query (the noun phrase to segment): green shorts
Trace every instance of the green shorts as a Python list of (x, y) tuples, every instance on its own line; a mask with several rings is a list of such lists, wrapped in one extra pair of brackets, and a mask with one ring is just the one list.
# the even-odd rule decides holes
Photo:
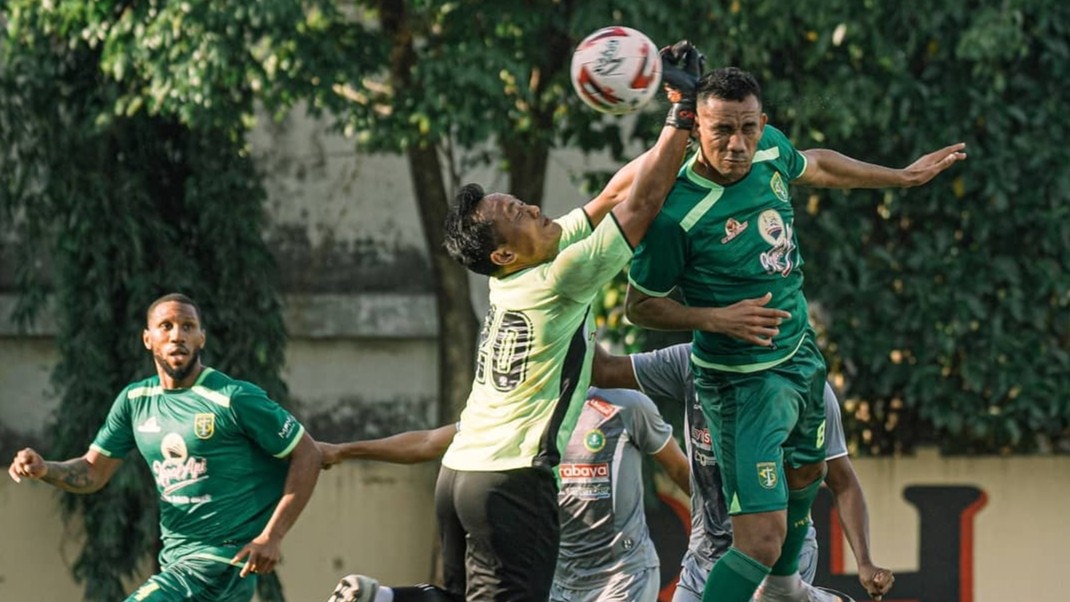
[(197, 557), (187, 557), (173, 563), (165, 569), (151, 577), (128, 597), (125, 602), (250, 602), (255, 592), (257, 577), (254, 573), (244, 578), (239, 577), (241, 568), (217, 560)]
[(751, 373), (736, 373), (704, 368), (692, 362), (696, 391), (709, 424), (715, 456), (722, 473), (725, 499), (730, 514), (746, 514), (782, 510), (787, 507), (788, 491), (784, 470), (786, 465), (794, 468), (823, 461), (825, 457), (825, 421), (824, 392), (826, 366), (812, 332), (805, 335), (805, 339), (793, 357), (774, 367)]

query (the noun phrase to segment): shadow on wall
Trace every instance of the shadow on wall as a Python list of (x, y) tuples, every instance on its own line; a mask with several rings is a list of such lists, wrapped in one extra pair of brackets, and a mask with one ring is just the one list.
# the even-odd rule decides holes
[(439, 427), (431, 422), (434, 409), (434, 400), (430, 398), (405, 398), (386, 401), (369, 401), (357, 396), (342, 397), (337, 403), (324, 409), (319, 407), (311, 411), (312, 404), (295, 400), (296, 413), (310, 434), (315, 439), (332, 443), (362, 439), (380, 438), (406, 431)]

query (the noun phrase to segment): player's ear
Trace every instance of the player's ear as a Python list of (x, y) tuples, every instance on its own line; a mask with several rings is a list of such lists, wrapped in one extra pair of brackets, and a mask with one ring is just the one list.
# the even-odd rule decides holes
[(151, 350), (152, 348), (150, 338), (150, 333), (147, 328), (143, 330), (143, 343), (146, 349)]
[(517, 257), (516, 254), (507, 246), (504, 245), (500, 246), (490, 253), (490, 258), (493, 263), (500, 266), (508, 266), (516, 261)]

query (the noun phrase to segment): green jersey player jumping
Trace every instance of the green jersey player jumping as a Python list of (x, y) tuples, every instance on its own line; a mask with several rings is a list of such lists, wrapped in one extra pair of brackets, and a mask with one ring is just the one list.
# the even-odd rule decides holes
[[(824, 402), (825, 364), (809, 324), (789, 184), (795, 182), (816, 187), (841, 188), (909, 187), (924, 184), (965, 156), (963, 143), (955, 144), (923, 156), (902, 170), (862, 162), (828, 149), (797, 150), (784, 134), (766, 123), (759, 84), (750, 74), (729, 66), (706, 74), (698, 83), (696, 128), (699, 149), (680, 171), (678, 180), (631, 262), (627, 315), (634, 323), (651, 328), (695, 331), (691, 358), (698, 397), (709, 422), (714, 451), (723, 474), (723, 488), (733, 527), (733, 546), (713, 567), (703, 595), (703, 602), (747, 602), (766, 575), (789, 576), (796, 573), (799, 551), (806, 535), (809, 510), (824, 473)], [(733, 310), (743, 331), (754, 322), (769, 328), (769, 337), (754, 341), (711, 327), (712, 311)], [(686, 305), (666, 298), (677, 287)], [(770, 308), (786, 312), (786, 317), (768, 314)]]

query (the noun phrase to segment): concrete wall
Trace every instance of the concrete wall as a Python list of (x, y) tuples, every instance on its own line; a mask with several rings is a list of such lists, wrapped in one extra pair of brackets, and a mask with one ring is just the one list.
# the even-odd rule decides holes
[[(1004, 602), (1012, 600), (1063, 602), (1067, 599), (1063, 572), (1065, 541), (1070, 534), (1070, 515), (1065, 511), (1070, 494), (1070, 457), (942, 459), (932, 452), (912, 458), (859, 460), (855, 462), (870, 505), (873, 560), (899, 574), (898, 588), (889, 599), (925, 602)], [(348, 464), (324, 473), (310, 505), (284, 544), (284, 561), (279, 570), (288, 598), (296, 602), (324, 599), (340, 576), (354, 571), (374, 575), (385, 583), (402, 584), (431, 580), (435, 530), (432, 503), (435, 466), (400, 467), (369, 464)], [(58, 519), (54, 493), (47, 486), (36, 484), (17, 486), (5, 478), (0, 483), (0, 601), (79, 600), (81, 592), (68, 573), (80, 540), (77, 526), (66, 529)], [(904, 489), (920, 486), (969, 487), (983, 491), (984, 504), (966, 521), (973, 525), (969, 546), (948, 536), (943, 523), (919, 533), (919, 514), (931, 511), (904, 500)], [(942, 580), (959, 579), (960, 575), (920, 562), (939, 549), (959, 552), (952, 565), (972, 564), (972, 579), (952, 597), (937, 597)], [(853, 561), (847, 551), (842, 562), (825, 558), (825, 566), (841, 564), (848, 584), (855, 582)], [(951, 522), (966, 520), (955, 514)]]

